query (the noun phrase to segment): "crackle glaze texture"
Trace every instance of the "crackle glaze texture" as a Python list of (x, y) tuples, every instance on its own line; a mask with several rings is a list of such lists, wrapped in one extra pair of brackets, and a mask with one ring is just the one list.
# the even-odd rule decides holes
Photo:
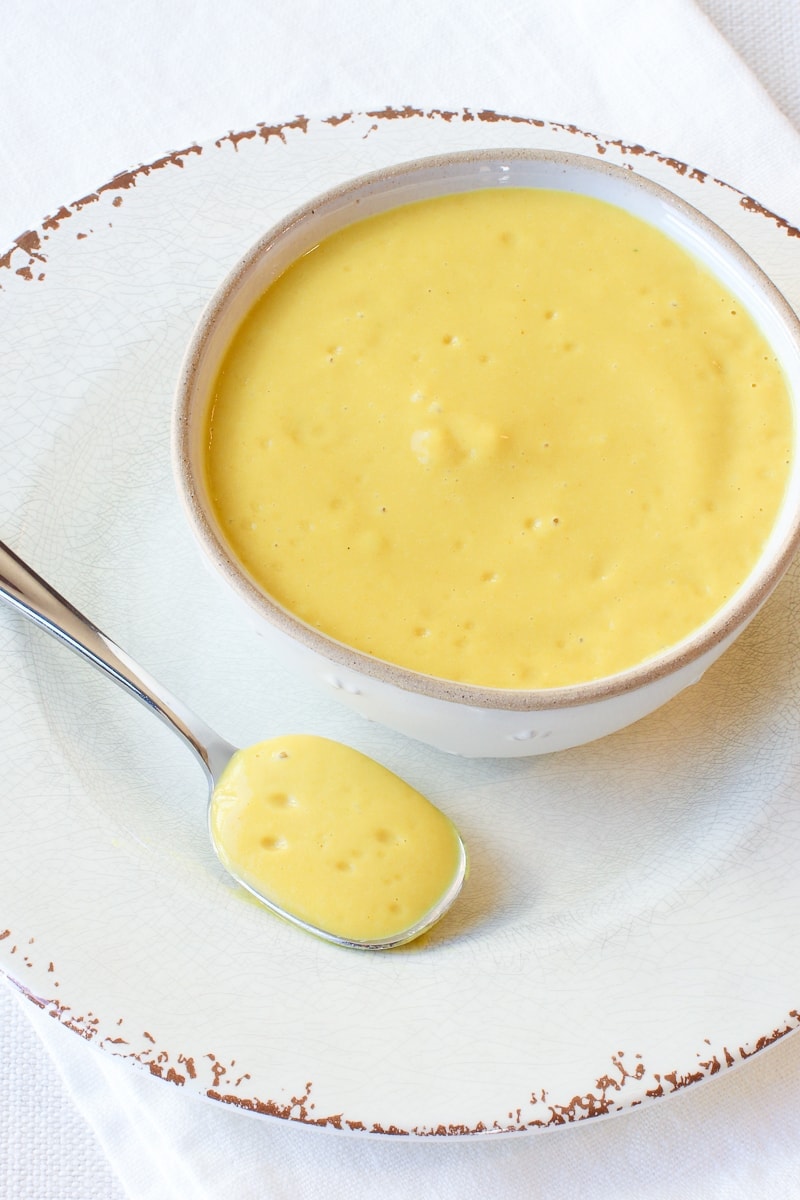
[(441, 1136), (529, 1132), (636, 1108), (734, 1068), (800, 1025), (800, 811), (797, 807), (800, 577), (795, 567), (745, 635), (696, 685), (651, 718), (594, 745), (532, 760), (459, 761), (364, 721), (276, 665), (200, 562), (174, 492), (169, 451), (171, 397), (192, 328), (217, 284), (257, 236), (307, 199), (358, 174), (421, 156), (471, 148), (542, 147), (600, 156), (663, 183), (711, 216), (752, 254), (796, 309), (800, 303), (800, 234), (787, 215), (776, 215), (691, 165), (553, 122), (484, 112), (425, 112), (411, 107), (255, 126), (124, 173), (21, 235), (0, 262), (3, 353), (0, 502), (5, 540), (221, 731), (242, 745), (281, 732), (310, 731), (349, 742), (401, 774), (453, 817), (469, 845), (473, 865), (461, 905), (420, 944), (379, 956), (342, 952), (275, 921), (227, 881), (206, 840), (203, 779), (181, 747), (144, 712), (38, 632), (6, 614), (0, 622), (0, 741), (5, 868), (0, 879), (0, 967), (33, 1002), (90, 1042), (172, 1084), (257, 1114), (363, 1134)]

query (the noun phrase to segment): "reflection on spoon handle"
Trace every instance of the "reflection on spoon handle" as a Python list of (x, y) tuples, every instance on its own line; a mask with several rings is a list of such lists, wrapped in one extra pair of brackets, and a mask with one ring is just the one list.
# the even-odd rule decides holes
[(104, 672), (169, 725), (181, 736), (200, 761), (212, 786), (216, 776), (236, 749), (223, 740), (199, 718), (144, 671), (119, 647), (0, 541), (0, 598)]

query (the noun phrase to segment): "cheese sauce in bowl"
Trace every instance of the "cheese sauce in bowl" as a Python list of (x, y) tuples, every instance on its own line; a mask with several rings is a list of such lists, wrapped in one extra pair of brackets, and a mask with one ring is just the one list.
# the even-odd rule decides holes
[(797, 539), (798, 498), (795, 403), (798, 369), (796, 320), (754, 265), (714, 227), (661, 189), (586, 160), (532, 154), (421, 164), (356, 184), (314, 206), (256, 249), (207, 316), (189, 358), (179, 403), (178, 468), (200, 539), (236, 590), (330, 687), (368, 714), (446, 748), (479, 755), (533, 753), (589, 740), (645, 714), (700, 673), (754, 612), (787, 564)]

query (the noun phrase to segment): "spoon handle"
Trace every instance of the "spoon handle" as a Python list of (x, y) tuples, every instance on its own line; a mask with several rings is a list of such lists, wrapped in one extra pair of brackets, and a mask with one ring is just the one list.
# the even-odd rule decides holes
[(221, 738), (186, 706), (162, 687), (130, 658), (127, 654), (34, 571), (0, 540), (0, 601), (4, 601), (97, 667), (152, 711), (179, 734), (200, 761), (212, 787), (216, 777), (236, 749)]

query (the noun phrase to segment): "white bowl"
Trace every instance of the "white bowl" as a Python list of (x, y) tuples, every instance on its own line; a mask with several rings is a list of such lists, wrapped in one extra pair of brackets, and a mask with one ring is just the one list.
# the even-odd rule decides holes
[[(192, 529), (207, 560), (264, 633), (276, 655), (365, 716), (447, 751), (468, 756), (523, 756), (565, 749), (607, 735), (647, 715), (699, 678), (749, 623), (787, 569), (800, 537), (800, 322), (775, 287), (741, 248), (706, 217), (663, 188), (624, 169), (576, 155), (537, 151), (514, 150), (455, 154), (417, 161), (365, 176), (318, 198), (269, 231), (245, 256), (215, 294), (200, 321), (186, 355), (178, 387), (173, 429), (175, 477)], [(410, 202), (442, 194), (498, 186), (542, 187), (586, 194), (616, 204), (657, 227), (703, 262), (751, 313), (784, 370), (794, 410), (794, 442), (786, 496), (759, 560), (731, 600), (690, 636), (663, 653), (619, 674), (567, 687), (542, 690), (513, 690), (452, 683), (384, 662), (341, 643), (305, 624), (270, 598), (239, 564), (218, 526), (203, 483), (203, 429), (218, 366), (238, 326), (257, 299), (292, 262), (326, 236), (358, 219)]]

